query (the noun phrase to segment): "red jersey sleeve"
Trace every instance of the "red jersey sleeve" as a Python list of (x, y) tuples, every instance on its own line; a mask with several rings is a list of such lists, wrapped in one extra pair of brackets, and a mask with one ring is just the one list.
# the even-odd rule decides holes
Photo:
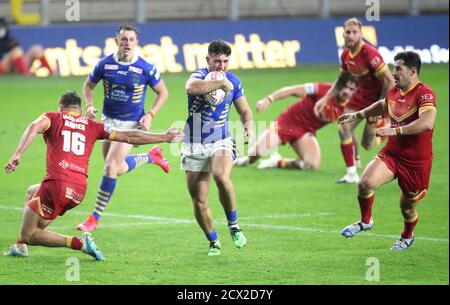
[(418, 91), (417, 96), (417, 101), (416, 99), (418, 110), (419, 108), (419, 114), (425, 111), (430, 110), (436, 110), (436, 97), (434, 92), (429, 87), (425, 86)]
[(95, 120), (90, 120), (92, 124), (94, 124), (95, 127), (97, 132), (97, 139), (109, 139), (111, 135), (112, 131), (107, 129), (103, 122), (93, 121)]
[(367, 57), (368, 63), (371, 69), (375, 72), (375, 76), (378, 77), (386, 71), (388, 70), (388, 68), (379, 52), (373, 47), (368, 47), (367, 50)]
[(341, 72), (344, 71), (348, 71), (347, 67), (345, 63), (345, 59), (347, 55), (348, 51), (348, 49), (344, 49), (344, 50), (341, 55), (340, 60), (340, 66)]

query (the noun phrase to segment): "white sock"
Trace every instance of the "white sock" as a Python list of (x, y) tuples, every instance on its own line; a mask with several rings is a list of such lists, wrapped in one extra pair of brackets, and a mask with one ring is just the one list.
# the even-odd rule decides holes
[(347, 174), (352, 176), (356, 174), (357, 174), (357, 170), (356, 166), (349, 166), (351, 167), (347, 167)]

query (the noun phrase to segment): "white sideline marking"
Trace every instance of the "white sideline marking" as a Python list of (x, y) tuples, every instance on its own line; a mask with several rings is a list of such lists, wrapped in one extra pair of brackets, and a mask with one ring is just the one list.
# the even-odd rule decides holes
[[(153, 222), (128, 223), (100, 224), (98, 228), (113, 228), (119, 226), (123, 227), (130, 226), (138, 226), (160, 224), (196, 223), (196, 220), (162, 217), (143, 215), (132, 215), (112, 213), (104, 213), (103, 215), (108, 217), (129, 218), (150, 220)], [(310, 228), (298, 226), (275, 225), (263, 224), (256, 224), (246, 223), (245, 227), (252, 227), (264, 229), (286, 230), (295, 231), (300, 231), (316, 233), (333, 234), (339, 235), (340, 231), (318, 229), (316, 228)], [(314, 213), (312, 214), (306, 213), (304, 214), (269, 215), (258, 217), (240, 217), (240, 219), (274, 218), (290, 218), (316, 216), (326, 216), (333, 213)], [(364, 232), (364, 236), (395, 239), (399, 237), (399, 235), (382, 234)], [(417, 240), (422, 240), (448, 243), (450, 239), (427, 237), (416, 237)], [(4, 206), (0, 205), (0, 209), (20, 211), (23, 211), (23, 208)], [(49, 226), (53, 229), (70, 229), (76, 226)], [(84, 215), (88, 215), (91, 213), (72, 211), (71, 214)]]

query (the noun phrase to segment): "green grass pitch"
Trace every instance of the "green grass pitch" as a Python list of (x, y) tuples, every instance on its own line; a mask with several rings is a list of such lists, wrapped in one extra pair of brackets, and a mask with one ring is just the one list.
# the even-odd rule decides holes
[[(168, 144), (161, 145), (171, 163), (171, 174), (165, 174), (158, 167), (147, 165), (119, 178), (116, 191), (94, 236), (107, 260), (101, 264), (88, 256), (71, 250), (30, 247), (30, 258), (22, 259), (0, 256), (0, 284), (449, 284), (448, 205), (449, 201), (448, 184), (448, 117), (448, 65), (424, 65), (421, 78), (436, 91), (438, 112), (433, 141), (435, 154), (429, 192), (418, 208), (420, 221), (415, 231), (416, 242), (408, 252), (390, 252), (390, 247), (402, 229), (402, 218), (399, 208), (399, 189), (396, 182), (381, 187), (376, 193), (374, 208), (375, 229), (347, 240), (338, 233), (344, 226), (358, 219), (359, 213), (355, 185), (339, 185), (335, 182), (345, 171), (340, 151), (336, 124), (330, 124), (317, 133), (322, 152), (322, 166), (318, 172), (279, 170), (258, 170), (254, 167), (233, 169), (232, 177), (236, 191), (240, 224), (249, 240), (247, 246), (240, 250), (233, 247), (214, 183), (210, 188), (209, 202), (222, 246), (222, 256), (209, 258), (206, 254), (208, 244), (194, 217), (191, 202), (186, 187), (184, 171), (179, 170), (180, 157), (171, 155)], [(46, 111), (56, 110), (58, 97), (64, 91), (74, 89), (80, 92), (84, 78), (52, 78), (40, 79), (1, 76), (0, 81), (0, 131), (1, 135), (0, 162), (4, 165), (14, 151), (27, 124)], [(22, 163), (13, 175), (0, 174), (0, 248), (3, 252), (16, 240), (20, 227), (24, 193), (28, 185), (40, 182), (45, 173), (45, 153), (43, 140), (40, 136), (22, 158)], [(338, 70), (337, 65), (327, 66), (308, 66), (283, 70), (234, 71), (242, 80), (247, 98), (253, 110), (256, 101), (277, 88), (304, 82), (333, 81)], [(69, 235), (80, 234), (73, 228), (91, 212), (102, 174), (103, 162), (99, 142), (91, 158), (87, 193), (83, 204), (51, 224), (50, 230)], [(176, 121), (185, 121), (187, 111), (184, 84), (188, 73), (163, 75), (170, 92), (170, 99), (154, 120), (153, 130), (162, 131)], [(272, 105), (268, 112), (253, 115), (256, 121), (270, 122), (289, 104), (296, 100), (292, 98)], [(379, 262), (379, 281), (368, 281), (372, 266), (370, 262), (375, 259)], [(71, 281), (70, 273), (74, 258), (79, 261), (79, 281)], [(361, 151), (362, 160), (365, 165), (381, 147), (373, 151)], [(100, 85), (95, 92), (95, 106), (101, 106), (102, 90)], [(283, 156), (295, 156), (291, 149), (285, 146), (279, 149)], [(149, 91), (147, 95), (147, 109), (155, 96)], [(150, 148), (140, 146), (132, 152), (143, 152)], [(232, 110), (231, 120), (237, 120), (236, 111)]]

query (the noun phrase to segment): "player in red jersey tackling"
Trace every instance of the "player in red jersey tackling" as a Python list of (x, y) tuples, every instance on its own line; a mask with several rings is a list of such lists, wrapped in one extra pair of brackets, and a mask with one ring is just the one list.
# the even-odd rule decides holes
[[(351, 18), (344, 23), (344, 31), (345, 47), (341, 56), (341, 72), (348, 71), (358, 78), (358, 89), (346, 106), (344, 112), (345, 113), (361, 110), (384, 97), (387, 90), (394, 85), (394, 80), (389, 69), (376, 49), (363, 41), (362, 26), (361, 22), (355, 18)], [(341, 151), (347, 168), (347, 172), (345, 176), (338, 181), (338, 183), (358, 183), (359, 177), (356, 168), (356, 161), (355, 156), (358, 156), (358, 146), (354, 143), (355, 135), (355, 129), (362, 119), (358, 119), (350, 123), (340, 125), (339, 131)], [(367, 121), (365, 125), (361, 143), (366, 150), (372, 150), (381, 140), (375, 136), (375, 128), (386, 125), (384, 119), (380, 117), (367, 117)], [(337, 89), (333, 86), (325, 96), (316, 104), (315, 109), (316, 115), (323, 108), (328, 100), (337, 94)]]
[(258, 167), (260, 169), (274, 167), (300, 169), (305, 170), (317, 170), (320, 166), (321, 154), (319, 145), (315, 136), (318, 129), (337, 119), (338, 116), (343, 113), (344, 107), (355, 91), (357, 87), (357, 80), (351, 73), (342, 73), (336, 82), (335, 86), (338, 94), (329, 100), (326, 106), (317, 118), (313, 110), (316, 102), (325, 95), (332, 85), (320, 83), (308, 83), (282, 88), (274, 92), (258, 102), (255, 109), (259, 112), (266, 109), (274, 101), (290, 96), (295, 96), (301, 98), (297, 102), (287, 108), (267, 130), (263, 134), (259, 136), (258, 141), (249, 149), (248, 156), (242, 157), (237, 159), (234, 164), (238, 166), (243, 166), (254, 163), (262, 156), (266, 155), (270, 151), (281, 144), (289, 143), (299, 157), (296, 159), (284, 159), (277, 153), (273, 154), (269, 159), (261, 161)]
[(432, 149), (432, 138), (436, 114), (436, 96), (429, 86), (419, 81), (421, 62), (419, 55), (413, 52), (401, 52), (394, 57), (395, 63), (393, 74), (395, 81), (395, 87), (389, 90), (385, 98), (358, 112), (344, 114), (339, 119), (339, 123), (349, 123), (359, 118), (388, 114), (390, 119), (390, 127), (384, 127), (376, 130), (376, 136), (388, 136), (388, 142), (366, 167), (358, 185), (358, 197), (361, 213), (361, 220), (344, 228), (341, 233), (344, 237), (351, 237), (362, 231), (369, 230), (373, 227), (372, 212), (372, 206), (374, 199), (374, 189), (397, 178), (401, 190), (400, 201), (400, 207), (404, 220), (404, 229), (400, 237), (392, 246), (391, 250), (407, 250), (412, 244), (414, 240), (413, 230), (418, 221), (418, 215), (416, 211), (416, 205), (426, 194), (428, 189), (433, 156)]
[(88, 163), (95, 142), (99, 139), (105, 139), (139, 145), (152, 143), (180, 141), (183, 134), (171, 129), (165, 134), (153, 134), (137, 130), (127, 131), (106, 130), (105, 126), (102, 122), (97, 122), (82, 115), (81, 100), (73, 91), (63, 94), (59, 102), (59, 112), (46, 112), (29, 125), (23, 135), (16, 151), (5, 166), (5, 171), (9, 174), (13, 173), (18, 165), (23, 154), (34, 140), (38, 133), (42, 133), (47, 147), (46, 160), (46, 175), (41, 184), (31, 186), (28, 190), (22, 225), (19, 240), (4, 254), (8, 256), (28, 256), (27, 245), (53, 247), (66, 247), (76, 250), (80, 250), (92, 256), (98, 260), (104, 260), (103, 256), (96, 246), (89, 233), (85, 233), (80, 237), (67, 236), (45, 231), (46, 227), (51, 224), (54, 219), (80, 204), (84, 197), (87, 187)]

